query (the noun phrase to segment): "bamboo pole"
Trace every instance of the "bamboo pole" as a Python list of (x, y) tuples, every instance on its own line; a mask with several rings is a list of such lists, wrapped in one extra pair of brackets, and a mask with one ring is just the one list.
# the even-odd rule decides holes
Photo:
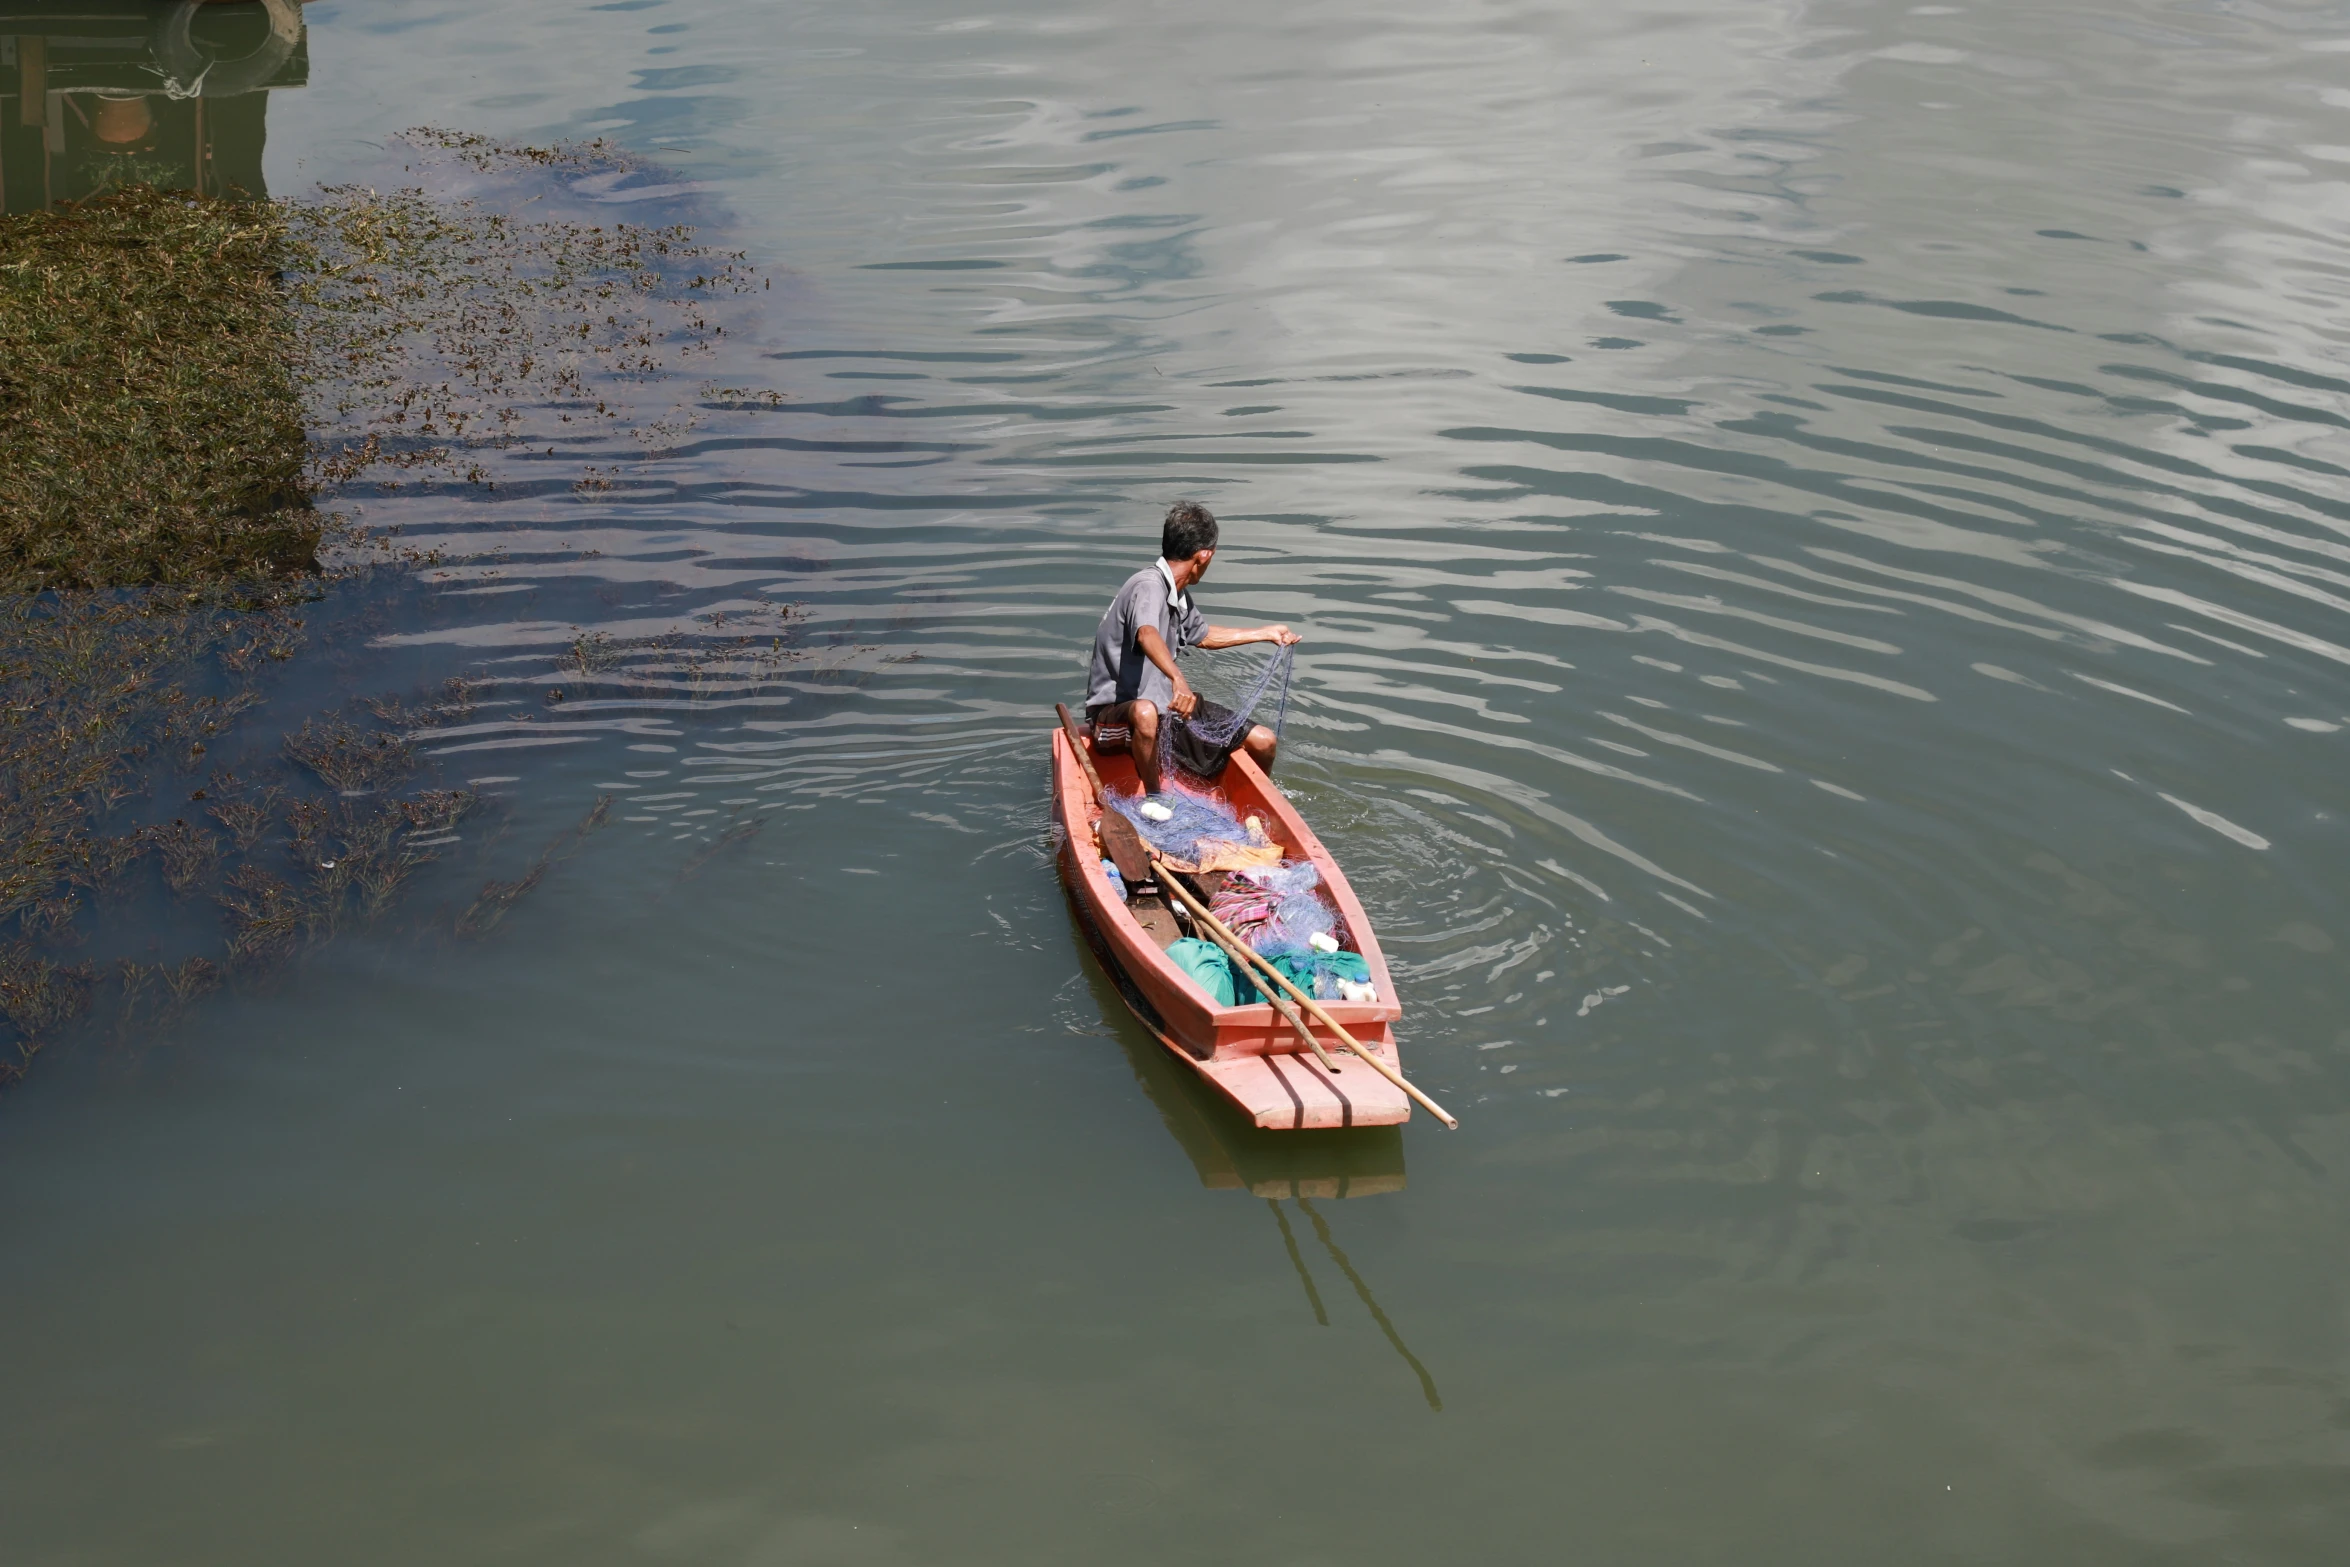
[(1310, 1049), (1324, 1070), (1333, 1075), (1342, 1070), (1299, 1014), (1293, 1002), (1267, 991), (1267, 999), (1291, 1024)]
[[(1186, 889), (1176, 888), (1192, 907), (1195, 924), (1246, 973), (1248, 961), (1256, 956), (1228, 928), (1211, 916), (1203, 917)], [(1340, 1069), (1299, 1013), (1294, 1003), (1276, 992), (1267, 991), (1267, 1002), (1289, 1022), (1325, 1070), (1335, 1075)], [(1161, 865), (1158, 871), (1163, 883), (1172, 874)]]
[(47, 109), (46, 35), (21, 35), (16, 41), (19, 66), (19, 122), (26, 127), (45, 126)]
[(1176, 880), (1175, 873), (1155, 854), (1151, 855), (1161, 885), (1170, 889), (1189, 909), (1198, 923), (1220, 935), (1229, 952), (1235, 952), (1258, 972), (1268, 976), (1309, 1013), (1333, 1031), (1340, 1041), (1350, 1050), (1452, 1129), (1458, 1129), (1459, 1121), (1349, 1033), (1321, 1005), (1263, 957), (1241, 944), (1231, 931)]

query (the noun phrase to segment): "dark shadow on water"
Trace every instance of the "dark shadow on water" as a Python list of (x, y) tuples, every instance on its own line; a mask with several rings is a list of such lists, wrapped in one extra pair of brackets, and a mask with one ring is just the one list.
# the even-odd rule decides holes
[(1214, 1189), (1238, 1188), (1263, 1198), (1359, 1198), (1402, 1190), (1407, 1180), (1399, 1126), (1324, 1131), (1269, 1131), (1256, 1127), (1142, 1030), (1128, 1025), (1119, 1032), (1137, 1079), (1160, 1113), (1163, 1123), (1198, 1171), (1202, 1185)]
[(1292, 1229), (1278, 1199), (1267, 1197), (1266, 1202), (1274, 1217), (1290, 1261), (1297, 1274), (1319, 1325), (1325, 1327), (1331, 1326), (1329, 1316), (1301, 1252)]
[[(1336, 1242), (1327, 1221), (1303, 1196), (1297, 1204), (1311, 1220), (1318, 1238), (1349, 1282), (1391, 1346), (1418, 1378), (1424, 1398), (1433, 1412), (1442, 1412), (1441, 1396), (1427, 1368), (1408, 1347), (1362, 1277)], [(1290, 1233), (1285, 1222), (1283, 1228), (1285, 1239)], [(1321, 1306), (1317, 1295), (1315, 1301), (1318, 1313)]]
[(1431, 1412), (1442, 1412), (1443, 1402), (1432, 1375), (1407, 1344), (1310, 1199), (1358, 1197), (1400, 1191), (1406, 1182), (1400, 1126), (1327, 1131), (1268, 1131), (1255, 1126), (1183, 1064), (1153, 1035), (1158, 1023), (1145, 1000), (1110, 960), (1103, 939), (1063, 880), (1062, 887), (1080, 943), (1084, 976), (1103, 1017), (1110, 1020), (1136, 1079), (1208, 1189), (1242, 1188), (1265, 1200), (1317, 1324), (1328, 1328), (1332, 1320), (1280, 1200), (1292, 1199), (1310, 1220), (1317, 1238), (1396, 1353), (1413, 1372)]

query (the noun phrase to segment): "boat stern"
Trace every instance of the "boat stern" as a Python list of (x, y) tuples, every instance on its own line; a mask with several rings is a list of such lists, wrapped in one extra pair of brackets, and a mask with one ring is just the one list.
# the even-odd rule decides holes
[(1196, 1069), (1263, 1128), (1277, 1130), (1339, 1129), (1403, 1124), (1411, 1116), (1412, 1104), (1404, 1092), (1367, 1064), (1344, 1051), (1333, 1053), (1334, 1074), (1309, 1054), (1254, 1054), (1195, 1062)]

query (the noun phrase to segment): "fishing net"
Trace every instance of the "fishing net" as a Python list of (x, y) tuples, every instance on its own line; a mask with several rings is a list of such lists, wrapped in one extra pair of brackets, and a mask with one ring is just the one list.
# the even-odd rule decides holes
[(1254, 679), (1223, 705), (1230, 709), (1230, 716), (1219, 721), (1203, 713), (1175, 720), (1208, 746), (1229, 750), (1247, 730), (1259, 705), (1277, 689), (1273, 729), (1277, 740), (1285, 723), (1286, 707), (1295, 649), (1292, 645), (1274, 645)]
[[(1310, 860), (1283, 860), (1275, 848), (1257, 863), (1234, 869), (1217, 901), (1234, 899), (1218, 913), (1246, 911), (1247, 918), (1227, 921), (1248, 945), (1267, 956), (1294, 954), (1320, 962), (1324, 955), (1314, 952), (1310, 939), (1319, 933), (1346, 945), (1345, 927), (1321, 890), (1320, 872)], [(1155, 821), (1141, 811), (1142, 797), (1113, 796), (1111, 803), (1155, 850), (1182, 864), (1217, 870), (1218, 847), (1249, 846), (1257, 839), (1220, 797), (1171, 782), (1168, 790), (1152, 799), (1171, 811), (1168, 821)], [(1321, 999), (1336, 999), (1335, 988), (1325, 995)]]
[[(1143, 796), (1111, 796), (1110, 805), (1131, 822), (1141, 837), (1180, 870), (1231, 871), (1210, 908), (1249, 948), (1280, 965), (1284, 972), (1323, 1001), (1374, 999), (1362, 956), (1353, 950), (1346, 927), (1322, 889), (1320, 872), (1311, 860), (1289, 860), (1258, 824), (1255, 833), (1219, 795), (1168, 778), (1165, 790), (1148, 801), (1169, 813), (1164, 821), (1145, 814)], [(1213, 744), (1228, 745), (1240, 735), (1265, 697), (1278, 687), (1274, 722), (1277, 736), (1285, 713), (1293, 649), (1277, 646), (1233, 705), (1237, 716), (1216, 730), (1195, 722), (1191, 730)], [(1326, 953), (1313, 944), (1318, 936), (1336, 944), (1340, 950)]]
[(1319, 890), (1320, 875), (1312, 861), (1296, 861), (1266, 868), (1237, 872), (1227, 884), (1227, 890), (1267, 908), (1269, 914), (1244, 935), (1254, 949), (1265, 954), (1311, 951), (1311, 938), (1317, 934), (1339, 939), (1339, 919)]
[(1162, 854), (1196, 865), (1202, 842), (1246, 842), (1248, 835), (1240, 819), (1217, 797), (1188, 788), (1169, 777), (1165, 791), (1151, 799), (1173, 812), (1165, 822), (1155, 821), (1142, 812), (1143, 797), (1115, 796), (1111, 803), (1133, 823), (1145, 840)]
[[(1228, 878), (1209, 906), (1211, 912), (1243, 942), (1320, 1000), (1372, 1000), (1367, 963), (1360, 954), (1346, 949), (1344, 925), (1319, 890), (1320, 876), (1312, 862), (1299, 862), (1240, 872)], [(1315, 938), (1326, 938), (1336, 950), (1325, 950), (1314, 945)], [(1349, 985), (1361, 987), (1361, 993), (1349, 994)]]

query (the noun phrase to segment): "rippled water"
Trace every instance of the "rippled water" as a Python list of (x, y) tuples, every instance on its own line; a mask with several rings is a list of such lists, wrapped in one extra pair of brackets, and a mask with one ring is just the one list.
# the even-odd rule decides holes
[[(1328, 1562), (1626, 1560), (2332, 1561), (2350, 1530), (2350, 1028), (2340, 784), (2350, 711), (2350, 21), (2338, 7), (1776, 4), (1705, 8), (777, 5), (722, 0), (392, 9), (312, 4), (311, 85), (271, 103), (271, 184), (398, 176), (382, 139), (407, 124), (618, 139), (654, 167), (590, 188), (497, 186), (496, 198), (698, 222), (777, 278), (712, 374), (780, 399), (713, 397), (674, 446), (504, 458), (497, 491), (355, 497), (441, 561), (329, 605), (350, 683), (489, 676), (501, 702), (433, 743), (444, 771), (501, 792), (518, 836), (555, 831), (610, 792), (618, 820), (483, 943), (355, 938), (201, 1013), (170, 1041), (51, 1058), (4, 1106), (0, 1552), (13, 1561)], [(1352, 875), (1404, 986), (1406, 1063), (1465, 1123), (1320, 1150), (1235, 1134), (1158, 1055), (1081, 948), (1047, 858), (1043, 738), (1104, 601), (1181, 495), (1226, 519), (1208, 611), (1304, 629), (1281, 777)], [(720, 647), (790, 607), (786, 660), (649, 694), (565, 664), (579, 637)]]

